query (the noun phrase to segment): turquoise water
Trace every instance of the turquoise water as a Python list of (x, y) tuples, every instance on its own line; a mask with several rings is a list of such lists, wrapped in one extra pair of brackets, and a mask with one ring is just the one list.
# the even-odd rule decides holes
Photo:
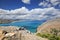
[(43, 23), (44, 22), (46, 21), (40, 21), (34, 20), (32, 21), (19, 21), (6, 24), (0, 24), (0, 26), (14, 26), (23, 27), (32, 32), (36, 32), (37, 27)]

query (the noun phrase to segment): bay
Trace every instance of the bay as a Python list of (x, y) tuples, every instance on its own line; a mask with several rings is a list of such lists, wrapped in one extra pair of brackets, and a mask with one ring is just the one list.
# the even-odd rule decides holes
[(0, 24), (0, 26), (14, 26), (19, 27), (23, 27), (30, 31), (34, 33), (35, 32), (36, 32), (38, 26), (45, 22), (45, 20), (40, 21), (38, 20), (33, 20), (31, 21), (18, 21), (10, 23)]

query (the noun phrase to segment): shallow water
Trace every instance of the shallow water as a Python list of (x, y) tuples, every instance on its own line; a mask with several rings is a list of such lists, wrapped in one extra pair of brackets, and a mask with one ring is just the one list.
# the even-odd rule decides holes
[(14, 26), (23, 27), (30, 31), (34, 33), (35, 32), (36, 32), (37, 27), (43, 23), (44, 22), (46, 21), (42, 21), (34, 20), (32, 21), (18, 21), (10, 23), (4, 24), (0, 24), (0, 26)]

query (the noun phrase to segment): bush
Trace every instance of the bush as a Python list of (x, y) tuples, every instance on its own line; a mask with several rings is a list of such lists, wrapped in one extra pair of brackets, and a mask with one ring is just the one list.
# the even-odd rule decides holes
[(51, 34), (45, 34), (37, 33), (36, 35), (44, 38), (48, 38), (50, 40), (60, 40), (60, 36), (58, 36)]
[(44, 38), (48, 38), (50, 40), (60, 40), (60, 36), (58, 36), (58, 34), (60, 31), (60, 30), (58, 30), (54, 28), (55, 29), (51, 29), (50, 34), (46, 33), (45, 34), (37, 33), (37, 36), (40, 36)]
[(40, 36), (44, 38), (46, 38), (51, 34), (44, 34), (38, 33), (35, 35)]

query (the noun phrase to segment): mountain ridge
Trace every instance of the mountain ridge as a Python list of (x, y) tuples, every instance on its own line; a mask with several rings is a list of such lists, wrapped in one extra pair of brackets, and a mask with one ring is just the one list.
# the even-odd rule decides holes
[(37, 28), (37, 32), (50, 32), (50, 30), (55, 28), (55, 29), (59, 30), (60, 28), (60, 18), (56, 18), (49, 20), (44, 23)]

